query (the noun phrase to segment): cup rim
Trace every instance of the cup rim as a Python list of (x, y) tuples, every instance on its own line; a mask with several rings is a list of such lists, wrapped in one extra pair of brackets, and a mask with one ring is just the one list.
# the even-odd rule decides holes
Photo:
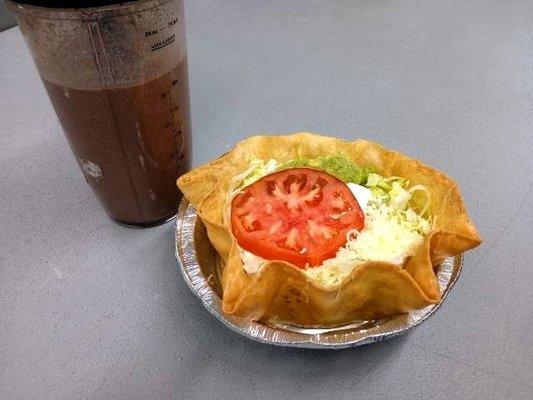
[(177, 0), (140, 0), (118, 1), (116, 3), (103, 6), (80, 8), (57, 7), (52, 8), (28, 4), (12, 0), (4, 0), (8, 8), (17, 15), (22, 15), (39, 18), (54, 20), (84, 20), (97, 19), (103, 16), (110, 17), (114, 17), (137, 13), (160, 7), (165, 4)]

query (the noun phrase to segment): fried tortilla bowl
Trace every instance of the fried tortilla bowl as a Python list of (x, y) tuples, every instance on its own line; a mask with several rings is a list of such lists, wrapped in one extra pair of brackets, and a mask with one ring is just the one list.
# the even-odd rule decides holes
[[(206, 227), (208, 236), (223, 261), (222, 278), (222, 308), (225, 313), (248, 318), (252, 320), (312, 327), (328, 327), (358, 320), (371, 320), (409, 311), (438, 303), (441, 297), (434, 268), (444, 259), (480, 245), (481, 239), (467, 215), (457, 184), (442, 173), (398, 152), (389, 150), (378, 144), (364, 140), (348, 141), (306, 133), (297, 133), (285, 136), (255, 136), (238, 143), (235, 148), (221, 158), (193, 170), (178, 179), (178, 186), (193, 206)], [(430, 194), (429, 210), (433, 220), (433, 229), (412, 256), (407, 258), (401, 266), (383, 262), (367, 262), (358, 266), (340, 284), (326, 288), (303, 273), (301, 269), (285, 261), (268, 261), (256, 275), (248, 275), (244, 270), (238, 245), (224, 216), (226, 197), (233, 177), (246, 169), (251, 159), (275, 159), (281, 163), (304, 157), (311, 158), (339, 153), (362, 167), (371, 168), (381, 175), (406, 177), (411, 183), (424, 185)], [(415, 210), (421, 200), (415, 194), (413, 201)]]

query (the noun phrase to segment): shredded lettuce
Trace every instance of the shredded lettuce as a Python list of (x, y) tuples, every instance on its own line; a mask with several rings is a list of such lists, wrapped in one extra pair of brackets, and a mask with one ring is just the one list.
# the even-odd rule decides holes
[(367, 180), (366, 185), (372, 191), (373, 195), (378, 196), (387, 196), (396, 186), (396, 190), (398, 190), (398, 187), (403, 188), (407, 188), (409, 184), (409, 181), (403, 178), (394, 176), (386, 178), (378, 174), (374, 173), (370, 173)]
[[(386, 178), (380, 175), (374, 173), (370, 173), (367, 180), (366, 186), (370, 189), (373, 196), (384, 200), (389, 205), (399, 210), (405, 210), (409, 207), (414, 207), (418, 210), (420, 215), (430, 217), (427, 213), (429, 209), (430, 196), (429, 192), (425, 186), (420, 184), (410, 186), (410, 181), (404, 178), (394, 176)], [(416, 192), (424, 192), (425, 199), (415, 204), (412, 200), (412, 195)]]
[(370, 172), (368, 169), (363, 168), (341, 155), (329, 155), (313, 158), (301, 158), (284, 163), (279, 166), (278, 170), (303, 167), (309, 167), (318, 169), (328, 173), (347, 183), (353, 183), (361, 185), (365, 185)]
[(242, 178), (240, 187), (244, 187), (248, 186), (261, 178), (266, 175), (276, 171), (278, 164), (277, 160), (272, 159), (268, 160), (265, 164), (264, 160), (258, 159), (253, 159), (250, 163), (250, 167), (246, 170), (247, 174)]
[(400, 183), (396, 182), (392, 182), (391, 189), (389, 192), (390, 200), (390, 205), (394, 208), (398, 210), (404, 210), (407, 208), (409, 200), (411, 199), (411, 194), (407, 190), (402, 187)]

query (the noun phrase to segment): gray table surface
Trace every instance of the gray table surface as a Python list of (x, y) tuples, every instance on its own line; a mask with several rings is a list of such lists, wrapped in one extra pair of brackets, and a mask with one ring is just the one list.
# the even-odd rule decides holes
[(407, 336), (342, 352), (279, 348), (256, 343), (230, 332), (203, 309), (180, 276), (174, 260), (173, 224), (147, 230), (132, 230), (115, 225), (104, 214), (76, 166), (17, 27), (0, 34), (0, 399), (279, 399), (283, 398), (334, 399), (428, 398), (433, 399), (533, 399), (533, 253), (531, 248), (533, 145), (533, 1), (327, 1), (198, 0), (186, 2), (194, 133), (194, 165), (205, 163), (251, 133), (307, 130), (351, 138), (366, 137), (407, 153), (447, 172), (460, 183), (470, 214), (485, 239), (483, 245), (466, 255), (464, 272), (442, 309)]

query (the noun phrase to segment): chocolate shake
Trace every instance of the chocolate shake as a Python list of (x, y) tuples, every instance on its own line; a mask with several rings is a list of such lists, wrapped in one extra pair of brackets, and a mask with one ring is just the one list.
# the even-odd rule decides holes
[(126, 2), (107, 0), (69, 1), (46, 1), (36, 8), (34, 0), (15, 2), (7, 0), (7, 4), (16, 12), (19, 25), (28, 45), (62, 127), (86, 180), (95, 192), (110, 217), (123, 224), (137, 226), (151, 226), (167, 220), (176, 214), (181, 196), (175, 182), (177, 178), (189, 168), (191, 141), (189, 94), (183, 7), (182, 0), (141, 0)]
[(159, 78), (134, 86), (95, 90), (82, 90), (61, 86), (43, 79), (44, 83), (67, 138), (87, 181), (99, 198), (110, 216), (119, 222), (140, 225), (163, 221), (176, 214), (181, 195), (175, 184), (177, 177), (189, 169), (190, 139), (190, 117), (188, 93), (187, 61), (183, 60), (172, 70)]

